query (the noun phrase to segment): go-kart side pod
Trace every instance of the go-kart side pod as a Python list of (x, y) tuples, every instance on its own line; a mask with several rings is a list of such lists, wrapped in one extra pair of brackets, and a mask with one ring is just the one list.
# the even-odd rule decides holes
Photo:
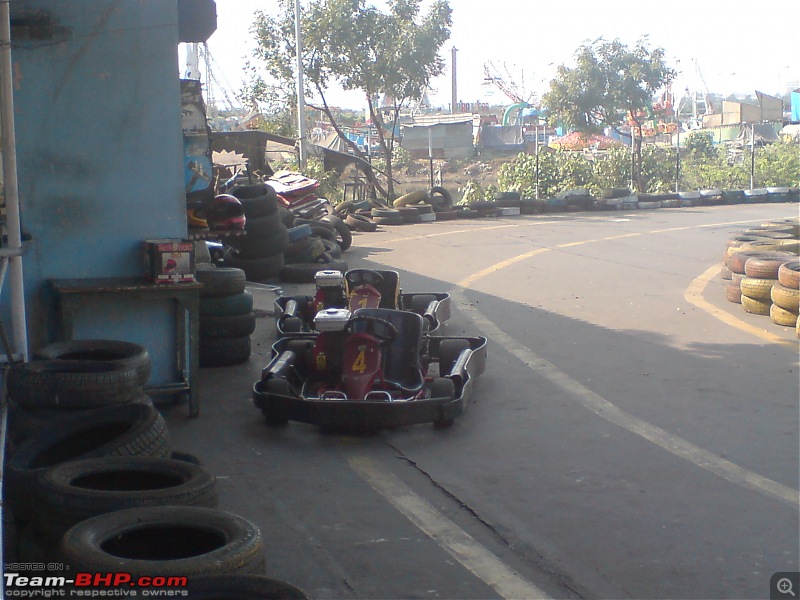
[[(253, 402), (270, 424), (277, 425), (292, 421), (307, 423), (330, 429), (350, 431), (365, 431), (424, 423), (432, 423), (438, 427), (447, 427), (463, 412), (467, 401), (473, 393), (476, 378), (486, 369), (487, 339), (483, 337), (430, 337), (431, 364), (436, 364), (440, 371), (439, 377), (432, 377), (426, 380), (424, 397), (396, 399), (364, 400), (349, 399), (342, 394), (321, 397), (311, 392), (316, 386), (311, 375), (313, 371), (309, 362), (314, 335), (301, 338), (280, 338), (273, 346), (273, 357), (262, 373), (262, 378), (253, 385)], [(441, 352), (443, 360), (451, 364), (438, 365)]]

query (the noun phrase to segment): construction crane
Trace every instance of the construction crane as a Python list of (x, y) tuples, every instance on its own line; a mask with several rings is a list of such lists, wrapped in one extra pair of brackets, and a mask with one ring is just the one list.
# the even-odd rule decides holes
[(713, 106), (711, 101), (710, 92), (704, 77), (698, 63), (697, 59), (693, 59), (694, 65), (703, 87), (704, 92), (705, 114), (713, 114)]

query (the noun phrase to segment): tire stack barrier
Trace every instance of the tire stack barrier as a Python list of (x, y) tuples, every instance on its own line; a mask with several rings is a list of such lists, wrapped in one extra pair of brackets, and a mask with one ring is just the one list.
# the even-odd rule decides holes
[(287, 227), (284, 221), (284, 217), (278, 205), (278, 199), (272, 187), (266, 184), (261, 183), (236, 187), (230, 193), (239, 199), (243, 206), (246, 219), (244, 236), (232, 238), (227, 242), (234, 251), (225, 260), (225, 265), (241, 269), (245, 272), (247, 280), (258, 282), (277, 278), (284, 265), (284, 251), (289, 243)]
[(174, 450), (165, 419), (141, 390), (152, 370), (148, 353), (141, 345), (115, 340), (80, 340), (48, 345), (35, 351), (31, 362), (9, 367), (7, 378), (9, 402), (9, 448), (4, 470), (4, 558), (7, 563), (66, 564), (69, 572), (47, 571), (47, 577), (79, 573), (128, 573), (133, 578), (186, 576), (192, 598), (220, 598), (223, 591), (258, 598), (308, 598), (302, 590), (265, 576), (264, 546), (259, 529), (245, 518), (218, 509), (217, 478), (192, 455)]
[(200, 293), (199, 360), (201, 368), (229, 366), (246, 362), (251, 354), (251, 334), (255, 331), (256, 319), (253, 310), (253, 298), (250, 292), (246, 290), (246, 275), (244, 270), (232, 267), (217, 267), (213, 265), (198, 265), (196, 272), (196, 279), (204, 285)]
[(317, 219), (292, 218), (291, 226), (288, 230), (289, 244), (285, 252), (285, 264), (280, 273), (280, 280), (289, 283), (306, 283), (313, 282), (315, 273), (323, 269), (347, 270), (347, 263), (341, 259), (343, 254), (352, 244), (352, 235), (350, 227), (336, 214), (328, 214)]
[(722, 278), (729, 281), (726, 286), (726, 298), (731, 302), (741, 304), (746, 312), (770, 317), (776, 325), (795, 328), (800, 338), (800, 328), (798, 316), (800, 312), (800, 262), (797, 258), (800, 253), (800, 219), (787, 219), (779, 221), (770, 221), (730, 237), (723, 261)]

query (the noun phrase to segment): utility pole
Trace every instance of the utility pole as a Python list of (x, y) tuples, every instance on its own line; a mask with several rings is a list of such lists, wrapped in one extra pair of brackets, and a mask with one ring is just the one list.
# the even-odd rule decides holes
[(452, 74), (451, 85), (451, 114), (454, 114), (458, 112), (457, 108), (458, 104), (457, 81), (457, 48), (453, 47), (451, 51)]
[(305, 117), (304, 84), (302, 54), (303, 54), (302, 43), (300, 11), (300, 0), (295, 0), (295, 19), (296, 41), (297, 75), (297, 86), (298, 134), (299, 167), (301, 171), (305, 169), (307, 161), (307, 146)]

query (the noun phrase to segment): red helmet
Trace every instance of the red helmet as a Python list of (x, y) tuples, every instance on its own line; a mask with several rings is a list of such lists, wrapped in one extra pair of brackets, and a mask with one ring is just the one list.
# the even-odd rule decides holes
[(220, 194), (215, 197), (211, 208), (208, 212), (207, 221), (211, 230), (235, 231), (244, 229), (246, 220), (242, 204), (235, 196), (228, 194)]

